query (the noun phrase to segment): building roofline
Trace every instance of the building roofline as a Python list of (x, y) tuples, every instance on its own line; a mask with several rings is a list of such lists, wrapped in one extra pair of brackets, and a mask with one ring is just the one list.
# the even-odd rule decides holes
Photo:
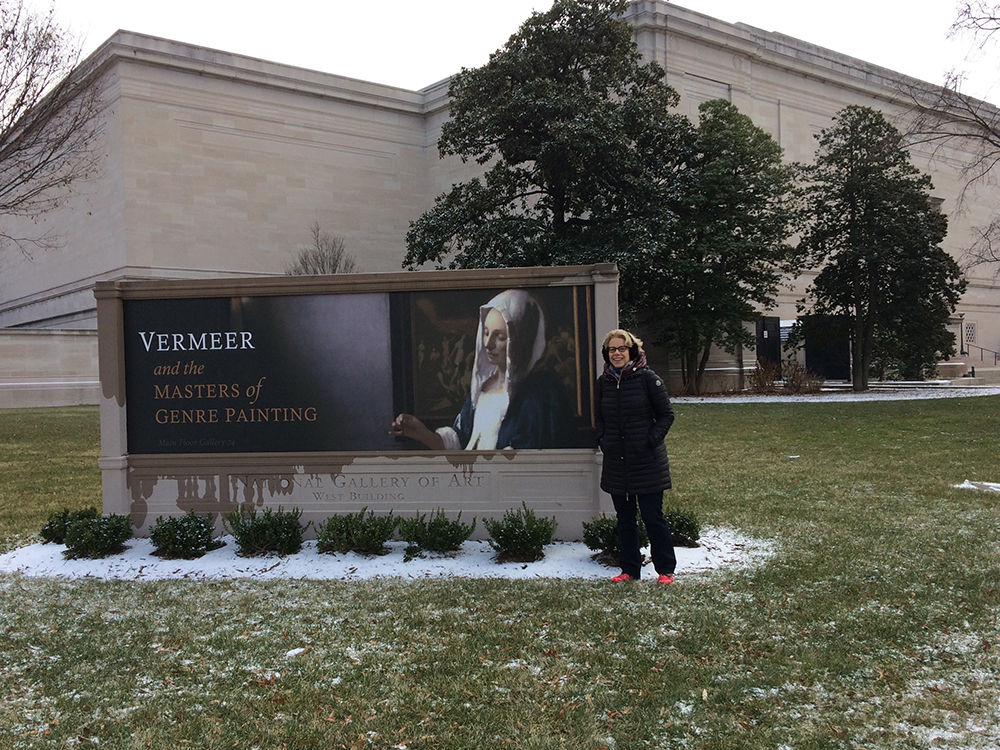
[(120, 29), (101, 45), (79, 65), (77, 70), (84, 75), (99, 75), (118, 62), (162, 67), (199, 76), (211, 76), (219, 79), (285, 90), (299, 94), (350, 101), (357, 104), (423, 114), (429, 99), (435, 99), (440, 84), (433, 85), (422, 91), (411, 91), (406, 89), (308, 69)]
[[(352, 102), (359, 105), (423, 115), (447, 109), (449, 77), (416, 91), (308, 69), (120, 29), (79, 65), (73, 75), (97, 76), (117, 62), (158, 66), (197, 75), (280, 89), (299, 94)], [(769, 32), (745, 23), (734, 24), (661, 0), (633, 0), (623, 17), (638, 31), (661, 31), (711, 44), (796, 74), (824, 79), (846, 88), (854, 88), (888, 102), (914, 104), (915, 94), (933, 98), (944, 88), (778, 32)], [(986, 102), (976, 102), (990, 109), (996, 107)]]
[[(943, 87), (776, 31), (769, 31), (741, 22), (733, 24), (663, 0), (633, 0), (624, 16), (636, 30), (668, 30), (672, 34), (690, 38), (741, 53), (750, 59), (797, 74), (827, 80), (844, 87), (863, 90), (867, 95), (888, 101), (913, 105), (915, 94), (934, 98), (944, 91)], [(987, 108), (996, 109), (994, 104), (962, 96)]]

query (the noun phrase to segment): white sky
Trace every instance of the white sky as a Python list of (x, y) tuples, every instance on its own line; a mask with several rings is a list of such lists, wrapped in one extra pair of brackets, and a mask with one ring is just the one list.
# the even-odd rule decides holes
[[(547, 10), (551, 0), (382, 0), (373, 3), (354, 0), (287, 0), (269, 5), (230, 0), (175, 0), (159, 3), (130, 0), (53, 0), (59, 21), (84, 38), (84, 49), (88, 54), (120, 28), (277, 62), (419, 90), (466, 67), (482, 66), (534, 10)], [(681, 0), (677, 4), (729, 22), (741, 21), (768, 31), (776, 31), (938, 84), (948, 69), (971, 70), (963, 90), (978, 97), (1000, 101), (1000, 87), (994, 87), (1000, 65), (1000, 48), (993, 50), (993, 61), (966, 62), (970, 41), (947, 40), (947, 30), (955, 15), (955, 0), (850, 0), (818, 5), (797, 0)], [(49, 0), (26, 0), (37, 7), (48, 7)]]

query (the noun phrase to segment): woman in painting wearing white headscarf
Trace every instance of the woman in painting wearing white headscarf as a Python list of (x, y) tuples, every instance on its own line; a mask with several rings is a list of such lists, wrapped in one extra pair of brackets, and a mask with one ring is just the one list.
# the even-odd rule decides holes
[(510, 448), (519, 449), (573, 447), (573, 414), (564, 388), (558, 376), (549, 370), (534, 368), (544, 354), (546, 344), (544, 315), (535, 298), (526, 291), (514, 289), (501, 292), (480, 308), (480, 327), (470, 393), (452, 426), (432, 431), (413, 415), (401, 414), (391, 424), (390, 434), (410, 437), (435, 450), (486, 450)]

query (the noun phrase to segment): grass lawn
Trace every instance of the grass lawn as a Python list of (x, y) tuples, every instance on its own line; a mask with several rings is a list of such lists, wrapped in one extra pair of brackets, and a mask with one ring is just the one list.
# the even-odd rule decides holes
[[(996, 748), (1000, 741), (1000, 495), (953, 488), (965, 479), (1000, 482), (1000, 396), (948, 400), (783, 404), (680, 404), (668, 442), (675, 483), (669, 503), (695, 512), (702, 522), (777, 541), (779, 551), (761, 567), (682, 576), (670, 587), (571, 581), (458, 580), (334, 582), (286, 581), (150, 582), (61, 581), (0, 575), (0, 747), (227, 748), (665, 748), (808, 750), (827, 748)], [(53, 509), (99, 504), (97, 409), (0, 411), (0, 541), (35, 533)]]
[(6, 551), (14, 540), (36, 534), (51, 514), (64, 508), (101, 507), (101, 480), (97, 462), (100, 452), (98, 407), (71, 407), (67, 408), (0, 410), (0, 551)]

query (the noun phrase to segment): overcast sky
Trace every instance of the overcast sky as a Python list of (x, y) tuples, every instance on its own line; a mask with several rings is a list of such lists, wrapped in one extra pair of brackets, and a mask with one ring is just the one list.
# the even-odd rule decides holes
[[(533, 10), (547, 10), (551, 0), (395, 0), (293, 0), (257, 5), (241, 0), (174, 0), (158, 3), (129, 0), (53, 0), (59, 20), (83, 38), (85, 52), (91, 52), (119, 28), (312, 69), (412, 89), (423, 88), (464, 68), (485, 64), (490, 53), (500, 47)], [(779, 32), (938, 84), (948, 69), (970, 70), (964, 91), (1000, 103), (1000, 88), (993, 85), (1000, 68), (1000, 49), (993, 50), (992, 60), (966, 61), (970, 48), (969, 40), (947, 40), (947, 30), (955, 16), (955, 0), (842, 0), (833, 4), (817, 4), (794, 0), (679, 0), (680, 5), (729, 22), (743, 22), (766, 30)], [(48, 8), (48, 0), (27, 0), (38, 7)]]

